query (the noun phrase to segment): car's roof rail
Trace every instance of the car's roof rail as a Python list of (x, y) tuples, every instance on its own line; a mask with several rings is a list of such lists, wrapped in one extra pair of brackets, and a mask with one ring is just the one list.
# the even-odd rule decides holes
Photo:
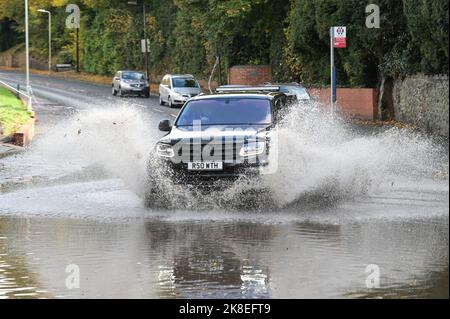
[(262, 93), (277, 92), (281, 91), (279, 86), (270, 86), (266, 85), (262, 86), (236, 86), (230, 85), (232, 86), (223, 86), (216, 88), (216, 92), (219, 93), (248, 93), (255, 92)]

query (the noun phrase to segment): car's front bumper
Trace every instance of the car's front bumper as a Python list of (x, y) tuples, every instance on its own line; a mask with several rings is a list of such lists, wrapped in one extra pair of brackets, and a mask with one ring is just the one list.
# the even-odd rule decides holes
[(213, 171), (198, 171), (188, 170), (188, 163), (182, 163), (176, 164), (168, 160), (163, 160), (161, 164), (165, 166), (165, 170), (166, 177), (171, 179), (174, 184), (190, 185), (195, 186), (206, 186), (216, 184), (217, 182), (226, 183), (232, 183), (241, 178), (253, 178), (261, 174), (261, 168), (265, 165), (260, 163), (247, 163), (231, 164), (223, 163), (223, 170)]
[(174, 96), (172, 102), (174, 104), (180, 105), (184, 105), (187, 101), (194, 97), (198, 95), (199, 94), (192, 94), (188, 96)]
[(178, 105), (183, 105), (191, 98), (174, 98), (172, 102), (173, 104)]
[(122, 93), (127, 94), (134, 94), (138, 95), (145, 94), (149, 94), (149, 87), (144, 87), (142, 88), (122, 88)]

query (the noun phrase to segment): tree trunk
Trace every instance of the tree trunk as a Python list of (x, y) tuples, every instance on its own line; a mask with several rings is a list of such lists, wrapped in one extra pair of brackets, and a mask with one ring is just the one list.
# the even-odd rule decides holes
[(379, 112), (378, 112), (380, 120), (394, 120), (395, 118), (394, 104), (393, 91), (394, 82), (393, 78), (390, 77), (384, 78), (383, 76), (380, 87), (379, 96), (378, 106)]

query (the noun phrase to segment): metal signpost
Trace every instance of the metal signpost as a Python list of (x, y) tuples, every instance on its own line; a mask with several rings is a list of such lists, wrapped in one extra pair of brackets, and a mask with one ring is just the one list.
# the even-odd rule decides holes
[(330, 108), (331, 112), (335, 112), (335, 103), (337, 99), (336, 88), (336, 70), (334, 60), (334, 48), (346, 48), (346, 26), (337, 26), (335, 27), (331, 27), (330, 30), (330, 61), (331, 68), (330, 72), (331, 76), (331, 81), (330, 104)]
[[(143, 0), (142, 4), (143, 16), (143, 37), (144, 37), (141, 41), (141, 50), (144, 55), (144, 66), (147, 80), (151, 79), (150, 78), (149, 63), (150, 41), (147, 37), (147, 32), (146, 28), (147, 20), (146, 10), (147, 10), (145, 2)], [(129, 1), (127, 2), (129, 5), (133, 5), (137, 6), (139, 2), (135, 1)]]
[(141, 50), (144, 55), (145, 71), (146, 75), (146, 79), (149, 80), (149, 67), (148, 58), (148, 54), (150, 51), (150, 42), (148, 38), (146, 40), (144, 39), (141, 40)]
[(76, 72), (80, 73), (80, 55), (79, 40), (80, 18), (80, 10), (78, 6), (74, 4), (69, 4), (66, 8), (66, 12), (70, 14), (66, 21), (66, 27), (70, 29), (76, 29), (75, 35), (76, 39), (75, 38), (76, 52)]
[(144, 0), (143, 2), (143, 27), (144, 39), (145, 49), (144, 56), (145, 66), (146, 78), (149, 82), (149, 58), (148, 54), (149, 50), (149, 40), (147, 37), (146, 25), (147, 21), (146, 12), (146, 6)]

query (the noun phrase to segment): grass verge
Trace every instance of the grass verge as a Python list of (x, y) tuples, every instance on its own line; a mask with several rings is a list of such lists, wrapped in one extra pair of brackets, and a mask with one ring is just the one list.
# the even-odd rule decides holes
[(25, 124), (31, 117), (30, 111), (29, 113), (26, 107), (21, 100), (16, 97), (13, 93), (2, 87), (0, 87), (0, 122), (3, 129), (3, 135), (7, 136), (15, 133), (19, 129), (21, 125)]

